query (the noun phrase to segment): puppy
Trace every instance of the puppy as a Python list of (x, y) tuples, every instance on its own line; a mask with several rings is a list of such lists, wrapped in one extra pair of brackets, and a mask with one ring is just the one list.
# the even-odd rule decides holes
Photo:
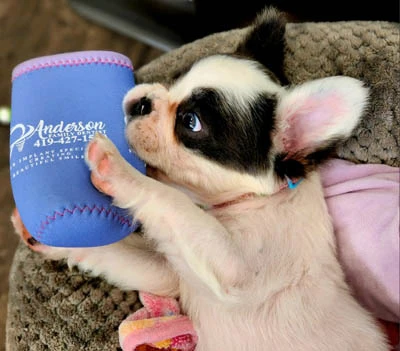
[(97, 134), (87, 147), (86, 160), (91, 170), (92, 183), (101, 191), (113, 197), (115, 204), (132, 212), (143, 225), (144, 236), (133, 234), (125, 240), (108, 246), (82, 249), (41, 248), (51, 258), (67, 258), (69, 262), (106, 279), (124, 289), (138, 289), (161, 295), (179, 296), (183, 311), (191, 318), (198, 334), (197, 351), (263, 351), (267, 350), (330, 351), (387, 351), (388, 346), (382, 333), (370, 314), (360, 306), (352, 296), (337, 258), (333, 231), (325, 202), (317, 168), (337, 143), (350, 136), (360, 119), (367, 102), (368, 91), (360, 81), (347, 77), (334, 77), (317, 80), (286, 88), (283, 70), (285, 21), (282, 15), (273, 9), (269, 9), (259, 16), (235, 55), (215, 55), (200, 60), (184, 75), (168, 88), (160, 84), (140, 84), (126, 95), (123, 104), (127, 122), (126, 135), (132, 148), (147, 164), (151, 178), (141, 175), (123, 159), (111, 141)]

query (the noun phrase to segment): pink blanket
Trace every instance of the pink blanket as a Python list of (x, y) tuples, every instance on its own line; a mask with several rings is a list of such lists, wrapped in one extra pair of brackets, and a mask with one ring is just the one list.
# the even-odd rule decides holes
[[(384, 320), (396, 322), (400, 322), (399, 259), (399, 198), (400, 177), (399, 168), (373, 164), (362, 164), (358, 165), (345, 161), (336, 159), (331, 161), (322, 168), (322, 179), (328, 208), (333, 220), (338, 245), (339, 259), (345, 271), (348, 280), (360, 302), (373, 312), (375, 316)], [(194, 350), (197, 339), (196, 334), (188, 318), (180, 314), (178, 303), (174, 299), (159, 297), (141, 292), (140, 297), (144, 307), (126, 319), (120, 326), (120, 343), (124, 351), (160, 350)]]
[(378, 317), (388, 321), (400, 322), (399, 259), (399, 202), (400, 172), (399, 168), (376, 164), (361, 164), (357, 165), (346, 161), (334, 159), (322, 168), (322, 180), (329, 211), (332, 217), (339, 250), (339, 259), (342, 264), (350, 284), (354, 289), (358, 299)]

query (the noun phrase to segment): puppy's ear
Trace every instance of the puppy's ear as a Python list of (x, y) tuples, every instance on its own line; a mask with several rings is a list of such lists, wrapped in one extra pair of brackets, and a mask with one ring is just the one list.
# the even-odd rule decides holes
[(276, 161), (276, 171), (281, 176), (298, 177), (304, 175), (308, 167), (316, 165), (325, 159), (334, 149), (337, 144), (348, 138), (359, 123), (368, 99), (368, 89), (364, 87), (362, 82), (356, 79), (348, 77), (330, 77), (305, 83), (287, 91), (281, 96), (276, 109), (276, 116), (277, 126), (274, 141), (278, 154)]
[(259, 14), (255, 20), (250, 31), (238, 47), (237, 52), (238, 55), (245, 56), (256, 60), (262, 64), (276, 76), (282, 85), (286, 84), (287, 80), (284, 74), (283, 68), (285, 41), (285, 34), (286, 18), (284, 14), (272, 7), (267, 7), (264, 11)]

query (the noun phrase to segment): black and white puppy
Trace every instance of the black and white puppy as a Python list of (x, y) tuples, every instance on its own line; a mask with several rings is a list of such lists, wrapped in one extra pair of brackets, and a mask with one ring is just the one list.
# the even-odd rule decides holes
[(334, 235), (324, 198), (317, 167), (335, 145), (349, 136), (358, 124), (367, 102), (368, 91), (359, 80), (347, 77), (333, 77), (311, 81), (295, 87), (284, 87), (283, 60), (285, 24), (283, 16), (272, 8), (259, 16), (235, 55), (215, 55), (200, 60), (183, 76), (168, 88), (160, 84), (138, 85), (125, 96), (124, 104), (127, 120), (126, 135), (135, 152), (148, 164), (152, 178), (143, 176), (124, 160), (110, 140), (98, 134), (88, 145), (86, 159), (92, 173), (92, 182), (101, 191), (113, 197), (116, 205), (130, 210), (143, 225), (145, 233), (143, 237), (134, 234), (122, 241), (109, 246), (85, 249), (61, 249), (47, 250), (48, 255), (56, 258), (67, 257), (69, 261), (126, 289), (136, 289), (162, 295), (179, 296), (183, 310), (192, 320), (199, 337), (196, 351), (266, 351), (322, 351), (387, 351), (388, 347), (384, 337), (371, 315), (357, 303), (345, 282), (344, 274), (337, 259)]

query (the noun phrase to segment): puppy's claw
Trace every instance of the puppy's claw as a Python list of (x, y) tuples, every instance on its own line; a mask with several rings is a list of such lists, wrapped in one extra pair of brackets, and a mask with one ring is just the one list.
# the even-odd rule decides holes
[(31, 250), (39, 252), (43, 252), (46, 247), (46, 246), (42, 244), (34, 238), (31, 235), (23, 223), (18, 210), (15, 208), (12, 214), (11, 219), (13, 225), (16, 233), (22, 240)]
[(27, 242), (30, 246), (33, 246), (39, 243), (35, 238), (31, 237), (30, 237), (26, 240)]

